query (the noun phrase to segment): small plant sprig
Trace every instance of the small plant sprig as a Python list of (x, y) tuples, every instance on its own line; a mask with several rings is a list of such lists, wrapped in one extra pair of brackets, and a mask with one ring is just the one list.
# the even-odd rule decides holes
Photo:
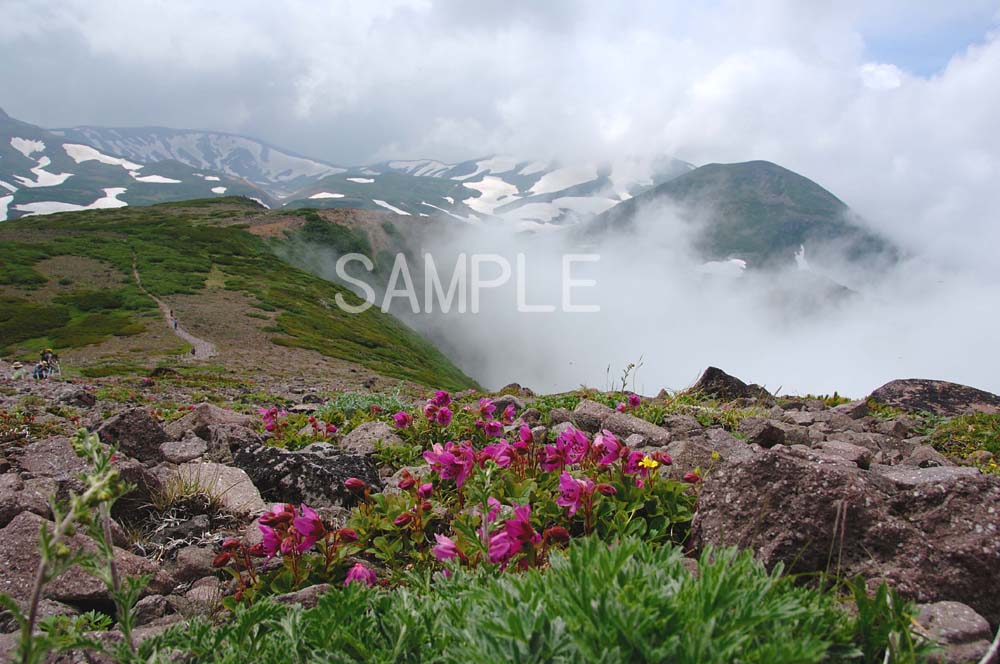
[[(49, 651), (79, 648), (105, 650), (100, 642), (86, 634), (85, 628), (92, 628), (97, 624), (94, 620), (46, 621), (40, 634), (35, 634), (39, 606), (44, 587), (76, 564), (104, 582), (116, 606), (119, 628), (124, 638), (119, 647), (130, 653), (136, 652), (131, 634), (134, 623), (132, 609), (148, 579), (144, 577), (130, 578), (123, 583), (117, 569), (111, 534), (110, 509), (114, 501), (129, 489), (113, 466), (115, 449), (102, 444), (98, 436), (81, 429), (71, 441), (74, 452), (86, 461), (90, 469), (80, 476), (85, 488), (81, 493), (72, 493), (64, 506), (52, 500), (53, 528), (47, 522), (40, 530), (38, 549), (40, 557), (26, 612), (9, 596), (0, 594), (0, 602), (14, 617), (20, 628), (20, 638), (15, 658), (23, 664), (42, 662)], [(81, 529), (85, 530), (97, 545), (97, 553), (72, 548), (67, 541)]]

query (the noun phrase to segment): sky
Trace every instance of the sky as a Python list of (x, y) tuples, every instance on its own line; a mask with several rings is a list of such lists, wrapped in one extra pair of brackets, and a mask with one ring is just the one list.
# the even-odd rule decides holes
[[(829, 347), (850, 339), (871, 349), (867, 363), (904, 345), (908, 359), (938, 349), (936, 363), (888, 366), (884, 373), (912, 368), (999, 389), (1000, 360), (990, 339), (1000, 323), (1000, 131), (1000, 0), (718, 0), (713, 2), (572, 0), (486, 2), (411, 0), (356, 2), (222, 0), (216, 1), (0, 0), (0, 106), (16, 118), (51, 128), (84, 124), (215, 129), (246, 134), (309, 156), (351, 165), (397, 158), (431, 158), (456, 161), (497, 153), (568, 162), (666, 154), (698, 164), (767, 159), (819, 182), (851, 206), (870, 227), (892, 239), (910, 258), (880, 301), (908, 306), (860, 310), (850, 322), (820, 335)], [(807, 337), (794, 338), (804, 362), (811, 351)], [(841, 368), (851, 365), (850, 353), (830, 356)], [(593, 336), (613, 334), (604, 325)], [(745, 347), (733, 362), (750, 357)]]

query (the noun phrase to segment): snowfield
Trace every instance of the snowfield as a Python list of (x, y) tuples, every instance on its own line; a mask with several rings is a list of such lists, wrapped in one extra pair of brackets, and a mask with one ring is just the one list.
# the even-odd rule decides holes
[(11, 137), (10, 142), (11, 146), (23, 154), (27, 158), (31, 158), (31, 155), (35, 152), (43, 152), (45, 149), (45, 144), (43, 141), (20, 138), (21, 137)]
[(6, 196), (0, 197), (0, 221), (5, 221), (7, 218), (7, 213), (8, 207), (13, 198), (12, 194)]
[(355, 178), (347, 178), (348, 181), (357, 183), (366, 184), (370, 184), (375, 182), (375, 180), (370, 178)]
[(592, 181), (598, 178), (596, 167), (567, 167), (558, 169), (546, 174), (535, 183), (530, 190), (531, 194), (541, 194), (558, 192), (570, 187)]
[(29, 216), (37, 214), (48, 214), (62, 212), (101, 209), (125, 207), (127, 203), (117, 198), (128, 190), (123, 187), (116, 187), (103, 189), (105, 195), (88, 205), (81, 205), (52, 201), (44, 201), (18, 205), (13, 209), (26, 214), (22, 216)]
[(174, 184), (181, 183), (182, 181), (158, 175), (141, 176), (135, 171), (130, 171), (129, 174), (135, 181), (146, 183), (169, 184)]
[(373, 203), (390, 210), (400, 215), (411, 216), (410, 213), (393, 206), (385, 201), (376, 199), (372, 199)]
[(97, 161), (104, 164), (120, 166), (128, 171), (138, 171), (144, 167), (140, 164), (136, 164), (125, 159), (109, 156), (89, 146), (77, 144), (67, 143), (62, 146), (68, 156), (72, 158), (77, 164), (89, 161)]
[(517, 165), (517, 161), (514, 157), (506, 156), (497, 156), (492, 158), (483, 160), (476, 162), (476, 170), (470, 174), (455, 176), (450, 179), (455, 180), (468, 180), (483, 173), (494, 173), (499, 174), (513, 171)]
[(212, 187), (211, 191), (216, 194), (224, 194), (228, 188), (221, 186), (217, 187)]
[(480, 197), (472, 197), (462, 200), (467, 206), (478, 212), (491, 215), (497, 207), (517, 200), (518, 188), (498, 177), (492, 176), (485, 176), (482, 180), (475, 182), (464, 182), (463, 186), (480, 192)]
[(309, 196), (309, 199), (334, 199), (343, 198), (344, 194), (327, 192), (323, 191)]
[(60, 185), (73, 175), (72, 173), (64, 173), (56, 174), (46, 171), (45, 168), (51, 164), (51, 160), (47, 156), (43, 156), (38, 159), (37, 166), (30, 171), (36, 176), (35, 181), (22, 176), (15, 175), (14, 178), (23, 186), (31, 188), (55, 186)]
[(208, 176), (202, 175), (203, 179), (206, 181), (212, 181), (216, 182), (220, 181), (220, 178), (216, 176)]

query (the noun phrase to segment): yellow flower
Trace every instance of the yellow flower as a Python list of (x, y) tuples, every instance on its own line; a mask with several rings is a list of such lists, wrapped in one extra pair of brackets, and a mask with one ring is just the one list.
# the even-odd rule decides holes
[(638, 464), (640, 467), (647, 468), (651, 470), (656, 468), (659, 466), (659, 462), (653, 459), (646, 455)]
[(720, 459), (720, 455), (718, 451), (713, 451), (711, 454), (711, 458), (713, 461), (717, 461)]

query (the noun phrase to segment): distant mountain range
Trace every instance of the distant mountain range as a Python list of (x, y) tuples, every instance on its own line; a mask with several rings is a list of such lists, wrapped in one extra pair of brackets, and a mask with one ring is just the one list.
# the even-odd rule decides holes
[(625, 158), (609, 164), (570, 164), (495, 156), (451, 164), (430, 159), (389, 161), (363, 166), (345, 166), (302, 156), (248, 137), (220, 132), (158, 128), (112, 128), (88, 126), (47, 130), (9, 117), (0, 109), (0, 220), (53, 212), (137, 205), (240, 194), (271, 208), (350, 208), (387, 211), (403, 216), (435, 216), (475, 223), (499, 224), (523, 231), (552, 230), (569, 226), (591, 238), (633, 227), (645, 212), (653, 214), (665, 203), (699, 228), (696, 246), (704, 260), (739, 268), (791, 261), (800, 247), (835, 246), (853, 260), (892, 253), (889, 244), (866, 230), (845, 203), (813, 181), (775, 164), (762, 161), (697, 167), (669, 157), (651, 161)]

